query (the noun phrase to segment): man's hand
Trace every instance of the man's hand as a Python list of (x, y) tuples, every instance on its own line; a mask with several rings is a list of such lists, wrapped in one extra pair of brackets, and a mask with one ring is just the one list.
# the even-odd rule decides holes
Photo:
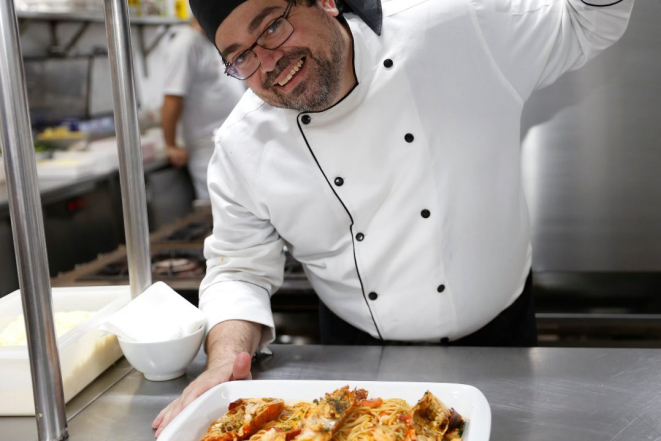
[(238, 355), (234, 361), (229, 361), (216, 367), (212, 367), (204, 372), (183, 391), (182, 395), (171, 403), (161, 411), (152, 424), (152, 428), (156, 429), (155, 436), (158, 437), (164, 428), (186, 407), (202, 394), (217, 385), (229, 381), (250, 379), (251, 358), (248, 353), (243, 352)]
[(174, 146), (167, 146), (167, 155), (170, 162), (176, 167), (180, 168), (184, 166), (188, 163), (189, 155), (187, 151), (181, 148)]
[(157, 438), (165, 428), (181, 411), (202, 394), (217, 385), (229, 381), (250, 379), (251, 359), (250, 353), (255, 353), (259, 342), (263, 326), (255, 323), (238, 320), (231, 320), (220, 323), (212, 328), (207, 337), (207, 346), (208, 360), (206, 370), (183, 391), (182, 395), (161, 411), (152, 423), (152, 428), (156, 430), (155, 435)]

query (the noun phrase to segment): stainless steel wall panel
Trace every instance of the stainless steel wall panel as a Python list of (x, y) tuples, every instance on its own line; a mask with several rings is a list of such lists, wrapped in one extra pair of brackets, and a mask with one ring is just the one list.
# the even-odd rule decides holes
[(533, 228), (533, 268), (538, 271), (661, 271), (661, 2), (654, 0), (637, 0), (629, 27), (622, 39), (579, 71), (569, 73), (553, 85), (534, 94), (525, 106), (522, 124), (523, 175)]

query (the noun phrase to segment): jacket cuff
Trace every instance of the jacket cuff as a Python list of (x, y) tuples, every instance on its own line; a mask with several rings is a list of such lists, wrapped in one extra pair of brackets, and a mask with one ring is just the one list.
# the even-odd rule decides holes
[(241, 320), (253, 322), (263, 325), (262, 334), (258, 349), (259, 351), (275, 340), (274, 322), (270, 304), (270, 295), (265, 289), (250, 283), (239, 281), (225, 281), (213, 284), (200, 293), (199, 308), (207, 317), (208, 321), (207, 334), (216, 324), (229, 320)]

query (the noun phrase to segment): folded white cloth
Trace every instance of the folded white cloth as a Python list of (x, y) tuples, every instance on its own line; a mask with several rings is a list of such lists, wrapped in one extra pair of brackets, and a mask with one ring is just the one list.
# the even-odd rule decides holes
[(109, 317), (106, 321), (99, 325), (99, 330), (116, 335), (124, 340), (135, 342), (155, 342), (171, 340), (189, 335), (206, 326), (207, 322), (206, 316), (197, 308), (184, 299), (167, 285), (162, 282), (157, 282), (123, 308)]

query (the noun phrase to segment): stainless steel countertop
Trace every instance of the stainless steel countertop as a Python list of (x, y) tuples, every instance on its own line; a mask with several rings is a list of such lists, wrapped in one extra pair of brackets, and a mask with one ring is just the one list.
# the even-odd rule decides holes
[[(661, 351), (646, 349), (482, 348), (282, 346), (272, 345), (274, 356), (261, 359), (254, 365), (254, 379), (287, 379), (417, 381), (462, 383), (474, 385), (485, 394), (492, 408), (492, 441), (532, 440), (537, 441), (579, 440), (588, 441), (661, 440)], [(149, 441), (154, 440), (150, 424), (159, 411), (179, 394), (190, 381), (203, 370), (205, 355), (199, 354), (186, 376), (167, 382), (149, 382), (122, 360), (67, 405), (71, 441)], [(36, 427), (33, 418), (5, 418), (0, 418), (0, 439), (10, 441), (36, 440)]]
[[(93, 189), (97, 182), (114, 177), (118, 175), (118, 168), (111, 171), (96, 172), (76, 178), (54, 179), (40, 179), (39, 184), (42, 204), (46, 204), (55, 201), (77, 196)], [(5, 181), (0, 184), (0, 217), (8, 216), (8, 191)], [(168, 162), (167, 158), (160, 158), (143, 162), (145, 173), (149, 173), (167, 166)]]

